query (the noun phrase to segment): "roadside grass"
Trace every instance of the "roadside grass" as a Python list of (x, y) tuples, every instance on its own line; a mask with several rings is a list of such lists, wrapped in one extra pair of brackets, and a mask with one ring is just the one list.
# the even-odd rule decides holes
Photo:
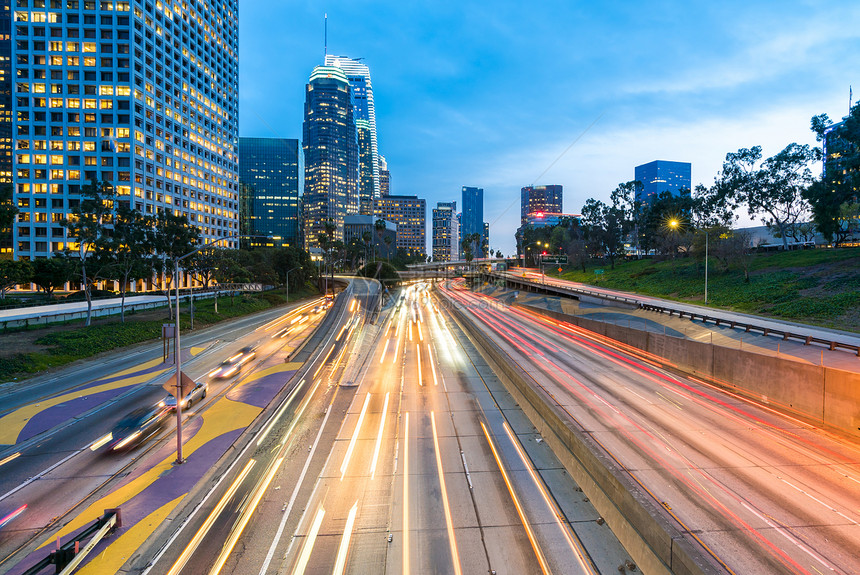
[[(736, 265), (724, 271), (713, 257), (709, 261), (708, 306), (806, 323), (832, 328), (860, 332), (860, 248), (840, 248), (754, 254), (749, 263), (749, 281), (745, 281), (743, 270)], [(569, 269), (561, 274), (562, 278), (584, 283), (679, 301), (703, 304), (704, 288), (704, 261), (691, 258), (680, 258), (673, 260), (656, 261), (652, 259), (617, 262), (614, 270), (607, 265), (590, 267), (584, 274), (580, 269)], [(595, 269), (604, 271), (595, 275)]]
[[(136, 344), (160, 339), (162, 324), (169, 322), (167, 307), (160, 310), (162, 318), (152, 319), (153, 313), (132, 314), (127, 312), (125, 324), (116, 316), (87, 327), (50, 326), (38, 328), (39, 334), (34, 341), (43, 350), (14, 354), (0, 358), (0, 381), (25, 378), (50, 368), (62, 366), (77, 360), (92, 357), (101, 353)], [(218, 297), (218, 314), (214, 310), (214, 299), (195, 300), (194, 323), (196, 330), (224, 321), (283, 305), (287, 303), (286, 295), (282, 289), (267, 292)], [(309, 284), (301, 290), (289, 292), (289, 301), (317, 295), (317, 290)], [(190, 315), (187, 303), (180, 306), (180, 327), (185, 334), (190, 330)]]

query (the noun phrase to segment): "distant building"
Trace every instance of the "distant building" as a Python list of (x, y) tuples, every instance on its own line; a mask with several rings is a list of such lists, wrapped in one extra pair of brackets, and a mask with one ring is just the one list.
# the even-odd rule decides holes
[[(261, 245), (288, 246), (297, 245), (299, 238), (299, 173), (299, 144), (297, 139), (259, 138), (244, 138), (239, 138), (240, 225), (247, 235), (268, 236), (273, 241), (265, 242), (260, 238), (249, 238), (246, 243), (252, 247)], [(240, 238), (240, 243), (246, 241)]]
[(537, 213), (528, 216), (525, 222), (517, 230), (515, 235), (518, 244), (517, 249), (519, 254), (524, 246), (519, 245), (526, 229), (533, 229), (547, 227), (553, 227), (558, 225), (569, 219), (580, 221), (582, 216), (578, 214), (550, 213)]
[(371, 244), (379, 258), (388, 259), (396, 254), (397, 224), (385, 220), (385, 229), (380, 231), (376, 226), (377, 218), (370, 215), (349, 215), (344, 217), (344, 233), (346, 246), (355, 241), (360, 244), (365, 244), (364, 235), (368, 231), (371, 236)]
[(456, 202), (439, 202), (433, 210), (432, 230), (433, 262), (455, 261), (459, 259), (460, 229), (459, 219), (456, 210)]
[(426, 200), (413, 196), (383, 195), (376, 203), (375, 217), (397, 224), (397, 249), (403, 249), (407, 256), (426, 258)]
[(651, 204), (665, 191), (669, 191), (675, 198), (683, 194), (689, 198), (691, 192), (691, 164), (687, 162), (680, 162), (657, 160), (635, 167), (635, 180), (642, 182), (642, 187), (637, 190), (635, 199), (643, 203)]
[(359, 143), (359, 214), (372, 215), (375, 202), (380, 194), (380, 180), (378, 154), (378, 139), (373, 90), (369, 68), (358, 59), (353, 59), (343, 56), (326, 55), (324, 65), (339, 67), (344, 71), (350, 84), (353, 102), (353, 114), (355, 119)]
[(343, 224), (345, 216), (359, 214), (358, 180), (359, 166), (358, 137), (353, 113), (354, 107), (351, 87), (342, 68), (331, 66), (316, 66), (313, 71), (307, 84), (303, 130), (303, 145), (305, 168), (303, 203), (304, 241), (307, 248), (320, 247), (319, 236), (324, 233), (327, 221), (336, 226), (332, 239), (343, 241)]
[(547, 185), (545, 186), (528, 186), (521, 188), (521, 225), (525, 224), (528, 216), (540, 213), (559, 213), (563, 212), (563, 185)]
[(390, 195), (391, 190), (390, 185), (390, 174), (385, 156), (379, 155), (380, 195), (382, 197)]
[(464, 186), (462, 189), (462, 218), (461, 237), (472, 234), (476, 234), (483, 235), (483, 188), (469, 187)]

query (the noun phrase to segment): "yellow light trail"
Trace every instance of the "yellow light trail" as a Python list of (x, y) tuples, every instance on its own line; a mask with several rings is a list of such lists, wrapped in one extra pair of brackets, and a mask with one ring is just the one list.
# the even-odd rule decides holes
[(526, 517), (523, 509), (515, 492), (493, 442), (490, 437), (487, 429), (482, 421), (481, 426), (503, 478), (517, 511), (539, 563), (543, 574), (549, 574), (551, 571), (541, 550), (540, 549), (530, 525)]
[(237, 478), (210, 514), (204, 523), (183, 551), (168, 573), (166, 575), (176, 575), (181, 572), (192, 555), (208, 532), (214, 522), (223, 510), (229, 500), (230, 500), (256, 463), (255, 459), (251, 459)]
[(259, 485), (250, 503), (243, 511), (238, 524), (231, 533), (230, 537), (221, 552), (215, 564), (210, 571), (208, 575), (218, 575), (238, 541), (238, 540), (258, 505), (261, 499), (278, 470), (284, 458), (280, 457), (274, 463), (266, 475), (263, 482)]
[(423, 341), (423, 334), (421, 328), (421, 324), (419, 323), (418, 322), (417, 327), (419, 339), (422, 343)]
[[(16, 452), (0, 461), (0, 466), (1, 466), (19, 457), (21, 454), (20, 452)], [(111, 434), (108, 434), (104, 439), (106, 438), (105, 443), (111, 439)], [(92, 447), (93, 451), (99, 447)], [(98, 442), (92, 444), (95, 446)]]
[(437, 374), (435, 368), (435, 364), (433, 360), (431, 345), (428, 344), (427, 348), (428, 350), (428, 362), (430, 363), (434, 382), (434, 386), (438, 386), (438, 381)]
[(420, 348), (420, 344), (416, 344), (416, 352), (418, 367), (418, 382), (419, 386), (423, 386), (422, 373), (421, 359)]
[(326, 356), (320, 364), (316, 371), (315, 372), (313, 377), (315, 378), (319, 373), (322, 369), (334, 350), (334, 346), (332, 346)]
[(332, 575), (342, 575), (344, 571), (351, 535), (357, 512), (358, 501), (355, 502), (348, 515), (342, 538), (337, 555), (335, 566), (332, 572)]
[(402, 573), (405, 574), (410, 573), (409, 525), (409, 459), (408, 455), (409, 427), (409, 414), (407, 411), (404, 415), (403, 464), (403, 544), (403, 558)]
[(379, 426), (376, 443), (372, 459), (371, 468), (371, 478), (375, 479), (375, 473), (378, 457), (380, 451), (384, 428), (386, 418), (390, 392), (386, 392), (383, 407), (381, 420)]
[(319, 508), (307, 537), (307, 540), (303, 548), (296, 567), (294, 571), (295, 575), (303, 575), (306, 568), (317, 536), (325, 513), (325, 509)]
[(390, 338), (388, 339), (387, 339), (381, 355), (380, 362), (378, 363), (382, 364), (384, 361), (385, 355), (389, 346), (390, 342)]
[(348, 447), (344, 460), (340, 469), (341, 473), (341, 480), (343, 480), (350, 459), (356, 443), (365, 414), (371, 398), (371, 394), (367, 393), (366, 398), (361, 411), (353, 434)]
[(443, 504), (452, 559), (455, 575), (462, 575), (458, 551), (448, 497), (441, 457), (435, 420), (435, 412), (431, 411), (431, 422), (437, 466), (440, 483), (440, 488)]

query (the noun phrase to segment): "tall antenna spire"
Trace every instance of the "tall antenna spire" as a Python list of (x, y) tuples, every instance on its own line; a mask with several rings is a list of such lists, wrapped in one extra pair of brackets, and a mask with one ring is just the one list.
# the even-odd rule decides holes
[(327, 56), (327, 13), (325, 13), (324, 36), (324, 56)]

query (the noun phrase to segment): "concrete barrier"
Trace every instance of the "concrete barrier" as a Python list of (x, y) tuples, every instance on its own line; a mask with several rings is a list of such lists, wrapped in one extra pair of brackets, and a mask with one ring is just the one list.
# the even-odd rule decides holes
[(680, 371), (699, 376), (718, 386), (812, 424), (855, 437), (860, 437), (860, 373), (813, 365), (790, 357), (767, 355), (744, 349), (730, 348), (607, 323), (522, 304), (514, 304), (520, 308), (572, 324), (642, 350), (661, 358)]
[(468, 334), (518, 403), (520, 407), (600, 514), (643, 573), (659, 574), (698, 575), (718, 572), (704, 550), (694, 545), (645, 491), (590, 435), (582, 430), (577, 422), (530, 373), (517, 364), (480, 329), (476, 327), (466, 313), (450, 300), (450, 312), (463, 330)]

